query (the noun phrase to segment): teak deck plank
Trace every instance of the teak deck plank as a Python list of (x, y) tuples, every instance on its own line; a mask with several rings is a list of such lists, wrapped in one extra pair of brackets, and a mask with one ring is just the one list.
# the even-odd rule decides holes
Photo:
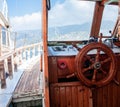
[(40, 67), (39, 69), (40, 65), (39, 67), (40, 64), (39, 61), (37, 61), (29, 65), (29, 67), (25, 70), (18, 83), (14, 92), (14, 98), (13, 96), (14, 100), (16, 97), (17, 99), (23, 97), (27, 97), (25, 96), (30, 97), (33, 95), (36, 95), (37, 96), (41, 94), (42, 95), (40, 87), (41, 83), (40, 85), (40, 74), (43, 72), (40, 72)]

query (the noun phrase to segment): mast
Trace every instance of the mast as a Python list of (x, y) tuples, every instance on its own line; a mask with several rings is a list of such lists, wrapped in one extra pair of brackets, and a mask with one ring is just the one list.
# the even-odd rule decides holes
[(44, 65), (43, 69), (44, 73), (44, 82), (45, 80), (44, 89), (44, 97), (45, 97), (44, 101), (45, 107), (50, 107), (49, 96), (49, 83), (48, 68), (48, 53), (47, 46), (47, 42), (48, 36), (47, 38), (48, 32), (48, 13), (47, 4), (47, 0), (42, 0), (42, 31), (43, 45), (43, 61)]

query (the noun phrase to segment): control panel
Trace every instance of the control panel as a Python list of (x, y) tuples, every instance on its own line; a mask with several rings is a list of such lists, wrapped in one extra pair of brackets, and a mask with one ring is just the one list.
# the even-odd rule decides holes
[(76, 48), (71, 45), (60, 45), (58, 46), (48, 46), (49, 57), (50, 56), (72, 56), (77, 55), (78, 51)]
[[(48, 58), (49, 68), (48, 66), (50, 78), (49, 79), (50, 83), (64, 82), (71, 81), (82, 81), (84, 84), (84, 80), (86, 80), (86, 84), (86, 85), (90, 85), (90, 86), (94, 84), (92, 80), (93, 79), (94, 71), (98, 70), (97, 71), (99, 75), (100, 76), (98, 76), (94, 78), (98, 78), (94, 80), (99, 81), (100, 79), (103, 80), (105, 79), (101, 78), (101, 75), (103, 71), (106, 71), (106, 73), (112, 72), (114, 75), (115, 73), (111, 71), (111, 66), (113, 69), (116, 62), (115, 59), (115, 55), (120, 52), (120, 48), (117, 46), (113, 44), (111, 45), (107, 39), (104, 43), (94, 42), (90, 43), (88, 42), (85, 44), (75, 44), (75, 45), (71, 43), (72, 44), (53, 44), (48, 46)], [(113, 78), (112, 76), (109, 78)], [(88, 80), (89, 82), (88, 84), (87, 82)], [(111, 80), (112, 79), (108, 80), (111, 81)], [(102, 83), (101, 81), (100, 85)], [(80, 78), (83, 77), (85, 78)], [(108, 79), (107, 77), (106, 79)], [(83, 71), (85, 72), (82, 72)], [(79, 74), (80, 73), (82, 74)]]
[[(48, 55), (51, 56), (76, 56), (78, 53), (79, 52), (77, 48), (71, 45), (59, 45), (57, 46), (48, 46)], [(107, 46), (113, 51), (113, 53), (119, 53), (120, 52), (120, 48), (114, 45), (112, 45), (114, 46), (110, 48), (111, 47)], [(96, 50), (92, 50), (87, 54), (96, 54)], [(78, 46), (81, 50), (85, 45), (78, 45)], [(105, 53), (101, 51), (101, 54), (103, 54)]]

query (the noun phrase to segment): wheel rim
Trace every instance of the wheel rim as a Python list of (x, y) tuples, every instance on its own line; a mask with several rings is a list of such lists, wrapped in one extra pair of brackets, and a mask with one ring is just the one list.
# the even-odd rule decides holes
[[(75, 60), (76, 60), (77, 75), (78, 79), (82, 81), (85, 85), (90, 86), (95, 86), (99, 87), (103, 86), (107, 84), (112, 80), (113, 80), (114, 77), (116, 73), (116, 59), (114, 54), (110, 48), (109, 48), (105, 45), (101, 43), (93, 43), (89, 44), (82, 48), (82, 49), (77, 55)], [(91, 53), (94, 52), (94, 54)]]

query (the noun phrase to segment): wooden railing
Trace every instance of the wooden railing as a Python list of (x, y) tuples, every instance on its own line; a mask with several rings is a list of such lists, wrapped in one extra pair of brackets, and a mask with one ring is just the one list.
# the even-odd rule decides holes
[(8, 52), (3, 53), (0, 57), (0, 82), (1, 88), (6, 88), (7, 82), (6, 84), (6, 79), (9, 77), (11, 79), (13, 78), (13, 74), (15, 73), (12, 73), (16, 71), (15, 67), (21, 64), (22, 64), (23, 60), (25, 61), (37, 55), (40, 55), (40, 51), (42, 51), (42, 43), (35, 43), (37, 44), (33, 44), (22, 47), (7, 51)]

